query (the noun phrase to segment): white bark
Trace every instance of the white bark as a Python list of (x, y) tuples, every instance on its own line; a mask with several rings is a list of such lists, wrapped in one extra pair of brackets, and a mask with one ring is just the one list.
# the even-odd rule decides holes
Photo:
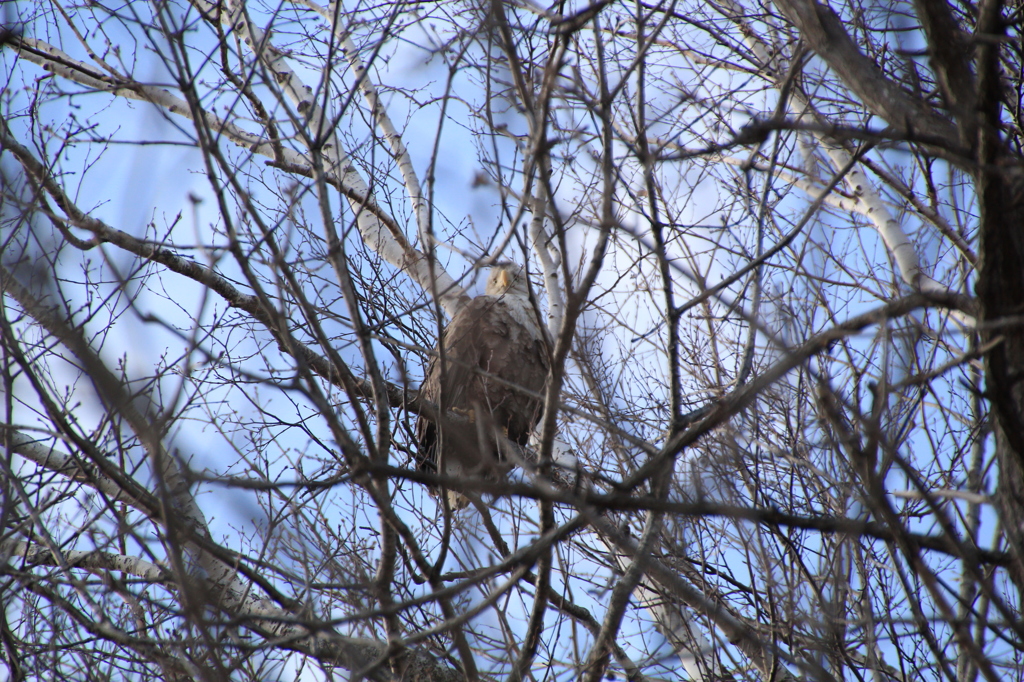
[[(324, 153), (329, 162), (327, 176), (339, 185), (355, 215), (360, 234), (365, 243), (392, 265), (405, 271), (426, 292), (437, 292), (441, 306), (450, 317), (465, 303), (465, 292), (438, 263), (433, 268), (424, 254), (412, 247), (392, 217), (380, 207), (365, 181), (331, 132)], [(273, 159), (278, 163), (311, 172), (309, 156), (280, 145), (281, 158), (268, 138), (251, 133), (206, 111), (201, 112), (199, 122), (186, 101), (167, 90), (139, 83), (127, 78), (117, 78), (98, 71), (49, 44), (28, 37), (19, 39), (15, 47), (21, 57), (57, 75), (95, 90), (128, 99), (148, 102), (207, 127), (216, 134), (253, 153)], [(298, 110), (311, 112), (305, 119), (305, 125), (312, 139), (328, 122), (318, 106), (314, 92), (301, 81), (288, 65), (283, 54), (275, 50), (258, 28), (252, 27), (237, 7), (231, 25), (246, 38), (246, 45), (255, 46), (264, 64), (274, 75)], [(198, 0), (194, 4), (208, 16), (216, 8)], [(425, 209), (417, 185), (418, 220)]]
[(20, 558), (33, 565), (41, 564), (62, 567), (78, 568), (102, 573), (108, 571), (120, 571), (153, 582), (171, 581), (172, 575), (167, 568), (158, 564), (144, 560), (138, 557), (95, 551), (67, 550), (56, 554), (48, 548), (36, 544), (12, 540), (0, 541), (0, 561), (12, 558)]
[(532, 217), (530, 225), (530, 234), (533, 250), (540, 264), (548, 297), (547, 328), (550, 341), (558, 338), (564, 316), (565, 297), (559, 282), (559, 268), (561, 264), (561, 254), (546, 226), (546, 214), (547, 198), (543, 183), (536, 182), (534, 195), (532, 199)]
[[(153, 104), (171, 113), (196, 121), (187, 102), (166, 89), (152, 86), (127, 79), (110, 76), (94, 70), (90, 65), (75, 59), (54, 46), (29, 37), (22, 37), (14, 46), (20, 57), (37, 65), (45, 70), (66, 79), (100, 92), (106, 92), (114, 96)], [(204, 110), (201, 121), (197, 122), (215, 133), (256, 154), (275, 159), (274, 146), (265, 138), (251, 133)], [(283, 148), (286, 157), (278, 160), (285, 163), (304, 167), (308, 165), (308, 158), (291, 149)]]
[[(343, 185), (354, 189), (355, 197), (346, 195), (364, 243), (391, 264), (407, 272), (414, 281), (427, 292), (436, 292), (442, 307), (449, 316), (453, 316), (465, 302), (465, 292), (437, 263), (431, 264), (423, 254), (414, 249), (400, 230), (389, 228), (393, 221), (382, 221), (356, 197), (371, 197), (368, 184), (348, 155), (334, 131), (331, 117), (319, 106), (318, 95), (290, 68), (284, 53), (277, 49), (267, 35), (251, 21), (242, 0), (227, 3), (228, 13), (221, 13), (218, 6), (203, 0), (191, 0), (192, 4), (207, 16), (219, 15), (250, 49), (272, 76), (271, 82), (278, 84), (295, 107), (297, 123), (303, 122), (311, 143), (323, 139), (322, 151), (329, 163), (328, 172), (340, 177)], [(415, 201), (422, 202), (417, 183)]]
[[(912, 288), (925, 293), (948, 293), (948, 288), (935, 280), (922, 269), (918, 255), (901, 223), (892, 215), (876, 188), (858, 164), (851, 169), (844, 180), (853, 194), (853, 210), (869, 219), (894, 260), (901, 279)], [(742, 32), (748, 46), (765, 67), (772, 69), (777, 74), (783, 74), (783, 69), (776, 54), (744, 20), (745, 12), (734, 0), (723, 0), (722, 7), (732, 14), (730, 18)], [(843, 168), (849, 161), (850, 157), (846, 150), (830, 141), (823, 133), (815, 133), (816, 140), (826, 152), (836, 169)], [(812, 120), (812, 106), (800, 88), (791, 88), (789, 95), (789, 108), (798, 119), (807, 118)]]
[(57, 472), (74, 480), (86, 483), (100, 492), (112, 503), (123, 503), (142, 512), (148, 511), (138, 499), (127, 493), (115, 482), (94, 468), (90, 467), (79, 459), (58, 450), (54, 447), (47, 447), (38, 440), (18, 431), (9, 430), (10, 451), (46, 469)]
[(336, 2), (332, 1), (329, 8), (309, 0), (293, 0), (297, 4), (310, 8), (326, 20), (341, 44), (341, 49), (352, 70), (369, 109), (372, 117), (388, 144), (401, 172), (417, 223), (420, 235), (426, 235), (430, 220), (429, 207), (426, 202), (418, 175), (415, 170), (411, 157), (399, 133), (380, 98), (372, 76), (360, 56), (357, 48), (347, 28), (336, 21), (343, 16), (341, 6)]

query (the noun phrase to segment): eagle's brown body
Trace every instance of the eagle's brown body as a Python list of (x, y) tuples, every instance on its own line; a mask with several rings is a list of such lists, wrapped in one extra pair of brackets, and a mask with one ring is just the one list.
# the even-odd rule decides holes
[[(420, 471), (441, 472), (451, 477), (494, 476), (500, 471), (497, 438), (503, 436), (524, 446), (541, 415), (542, 403), (534, 394), (542, 393), (548, 372), (548, 358), (546, 344), (530, 302), (524, 276), (517, 266), (501, 266), (493, 270), (488, 282), (487, 294), (472, 299), (453, 318), (442, 334), (443, 363), (440, 350), (431, 360), (421, 390), (422, 398), (464, 418), (439, 430), (434, 422), (421, 417), (416, 424), (419, 447), (417, 467)], [(463, 507), (467, 502), (462, 496), (450, 496), (455, 507)]]

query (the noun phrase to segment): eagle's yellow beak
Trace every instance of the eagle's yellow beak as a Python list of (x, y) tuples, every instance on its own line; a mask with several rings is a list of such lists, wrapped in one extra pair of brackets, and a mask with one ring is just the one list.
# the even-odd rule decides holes
[(500, 287), (502, 291), (509, 289), (512, 283), (509, 272), (506, 270), (501, 270), (498, 274), (497, 280)]

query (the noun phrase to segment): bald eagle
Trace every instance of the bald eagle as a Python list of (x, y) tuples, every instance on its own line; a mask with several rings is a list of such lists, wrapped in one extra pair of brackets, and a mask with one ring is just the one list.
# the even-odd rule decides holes
[[(443, 370), (440, 350), (430, 361), (420, 394), (422, 398), (467, 419), (466, 423), (452, 423), (441, 429), (432, 421), (421, 416), (417, 422), (418, 451), (417, 470), (457, 477), (497, 477), (503, 469), (498, 437), (505, 435), (520, 446), (525, 445), (542, 412), (542, 402), (532, 395), (542, 392), (548, 373), (549, 362), (546, 342), (530, 301), (526, 276), (522, 268), (510, 263), (491, 268), (484, 294), (469, 301), (452, 319), (443, 332), (440, 345), (443, 350)], [(460, 509), (469, 503), (464, 496), (451, 493), (448, 498), (453, 508)]]

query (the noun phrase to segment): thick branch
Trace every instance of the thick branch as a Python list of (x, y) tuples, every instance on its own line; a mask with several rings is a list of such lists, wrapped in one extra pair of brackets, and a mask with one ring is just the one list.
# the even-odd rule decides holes
[(848, 34), (839, 16), (829, 7), (812, 0), (775, 0), (775, 5), (800, 31), (801, 35), (813, 49), (872, 112), (887, 121), (900, 135), (916, 141), (964, 154), (956, 128), (919, 99), (912, 97), (887, 77), (874, 61), (864, 55)]

